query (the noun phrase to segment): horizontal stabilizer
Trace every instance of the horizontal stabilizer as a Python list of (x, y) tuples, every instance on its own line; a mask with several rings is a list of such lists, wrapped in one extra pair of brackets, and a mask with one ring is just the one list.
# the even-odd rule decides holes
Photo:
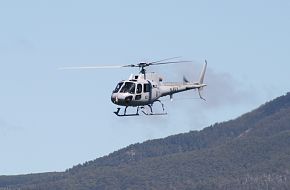
[(189, 83), (189, 81), (184, 75), (183, 77), (183, 82), (185, 83)]

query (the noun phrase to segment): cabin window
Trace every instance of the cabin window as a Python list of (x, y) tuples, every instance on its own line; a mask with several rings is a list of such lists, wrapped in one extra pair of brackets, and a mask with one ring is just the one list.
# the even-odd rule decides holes
[(143, 85), (139, 84), (137, 86), (137, 94), (142, 93), (142, 86)]
[(150, 85), (148, 84), (144, 84), (144, 92), (150, 92)]
[(123, 93), (129, 93), (134, 94), (135, 92), (135, 83), (131, 82), (125, 82), (125, 83), (121, 89), (120, 92)]
[(135, 98), (135, 100), (140, 100), (141, 99), (141, 95), (136, 95)]
[(118, 83), (116, 87), (113, 92), (113, 93), (117, 93), (122, 86), (123, 84), (123, 82), (119, 82), (121, 83)]

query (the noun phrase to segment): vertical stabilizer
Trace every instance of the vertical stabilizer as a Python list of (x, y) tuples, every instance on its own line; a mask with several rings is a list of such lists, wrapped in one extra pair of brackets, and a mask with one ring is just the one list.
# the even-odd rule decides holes
[(201, 72), (199, 80), (199, 84), (203, 84), (205, 74), (207, 65), (207, 61), (205, 59), (205, 63)]

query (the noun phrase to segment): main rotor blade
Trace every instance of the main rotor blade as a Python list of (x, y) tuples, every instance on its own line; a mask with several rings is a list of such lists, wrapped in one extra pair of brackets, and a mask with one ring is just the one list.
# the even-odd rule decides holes
[(180, 56), (176, 56), (178, 57), (174, 57), (163, 59), (158, 61), (150, 62), (147, 64), (152, 64), (161, 62), (174, 59), (181, 58)]
[(120, 67), (139, 67), (139, 65), (137, 64), (131, 64), (129, 65), (124, 65)]
[(167, 64), (180, 63), (188, 63), (193, 61), (171, 61), (173, 62), (168, 62), (154, 63), (149, 64), (152, 65), (158, 65)]
[(148, 63), (131, 64), (127, 65), (117, 65), (99, 66), (87, 66), (69, 67), (62, 67), (57, 69), (62, 70), (74, 70), (91, 69), (111, 69), (127, 67), (137, 67), (141, 68), (146, 67), (152, 65), (158, 65), (167, 64), (178, 63), (193, 62), (191, 61), (172, 61), (162, 62), (164, 61), (179, 58), (181, 57), (171, 57), (173, 58), (169, 58), (161, 60)]
[(118, 68), (127, 67), (125, 66), (83, 66), (79, 67), (62, 67), (57, 69), (62, 70), (73, 70), (88, 69), (109, 69)]

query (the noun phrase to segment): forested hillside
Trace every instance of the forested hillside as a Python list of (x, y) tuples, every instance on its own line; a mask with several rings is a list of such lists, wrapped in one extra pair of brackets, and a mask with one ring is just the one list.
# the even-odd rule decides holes
[(0, 190), (15, 189), (71, 190), (112, 189), (174, 189), (223, 190), (228, 189), (243, 190), (272, 189), (283, 190), (290, 189), (290, 92), (286, 95), (278, 98), (261, 106), (257, 109), (243, 115), (237, 119), (215, 124), (200, 131), (192, 131), (188, 133), (175, 135), (162, 139), (152, 140), (132, 145), (103, 157), (74, 167), (64, 172), (16, 176), (0, 176)]

